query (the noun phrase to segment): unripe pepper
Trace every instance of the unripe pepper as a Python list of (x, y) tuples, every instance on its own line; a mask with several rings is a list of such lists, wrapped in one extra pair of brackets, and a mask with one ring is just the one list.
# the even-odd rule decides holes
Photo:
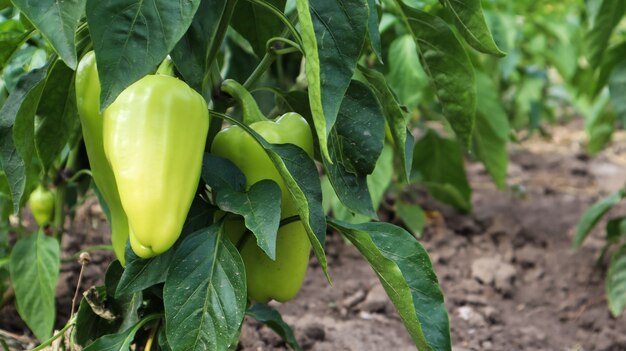
[[(248, 296), (253, 300), (264, 303), (272, 299), (283, 302), (294, 298), (303, 282), (308, 265), (311, 246), (307, 233), (301, 221), (296, 221), (280, 227), (277, 236), (276, 260), (272, 261), (257, 245), (252, 235), (242, 237), (245, 230), (243, 222), (239, 225), (227, 222), (225, 226), (226, 235), (240, 250), (246, 269)], [(214, 139), (211, 150), (213, 154), (229, 159), (245, 174), (247, 189), (260, 180), (269, 179), (277, 183), (281, 190), (281, 220), (298, 214), (298, 210), (278, 171), (261, 146), (246, 132), (238, 126), (231, 126), (219, 132)], [(313, 141), (310, 127), (303, 117), (295, 113), (288, 113), (273, 121), (260, 121), (248, 125), (270, 143), (279, 144), (289, 143), (301, 147), (312, 159), (313, 155)]]
[(128, 236), (128, 223), (126, 215), (123, 210), (113, 172), (104, 152), (103, 141), (103, 117), (100, 111), (100, 83), (97, 70), (95, 55), (92, 50), (84, 56), (79, 63), (76, 73), (75, 86), (78, 112), (82, 127), (83, 138), (88, 156), (93, 179), (98, 189), (109, 209), (112, 235), (112, 244), (117, 257), (121, 263), (125, 264), (124, 253)]
[(39, 185), (30, 195), (28, 202), (29, 207), (38, 225), (41, 226), (46, 225), (52, 219), (55, 199), (53, 193), (41, 185)]
[(181, 80), (166, 75), (148, 75), (128, 87), (117, 98), (104, 112), (104, 151), (113, 171), (123, 207), (129, 222), (131, 248), (139, 257), (148, 258), (162, 253), (169, 249), (179, 237), (198, 185), (209, 123), (207, 104), (201, 96)]

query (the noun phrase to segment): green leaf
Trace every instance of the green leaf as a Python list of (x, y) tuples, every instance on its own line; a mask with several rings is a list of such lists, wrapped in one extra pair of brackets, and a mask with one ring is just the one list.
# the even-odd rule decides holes
[(371, 47), (380, 62), (382, 62), (382, 50), (381, 39), (379, 29), (379, 15), (377, 7), (377, 0), (368, 0), (369, 17), (368, 18), (368, 28), (367, 37), (369, 41)]
[(366, 181), (367, 175), (373, 172), (377, 161), (382, 151), (384, 140), (384, 119), (376, 98), (372, 91), (363, 83), (356, 81), (352, 81), (341, 106), (337, 121), (331, 134), (330, 144), (332, 164), (324, 159), (324, 165), (332, 185), (338, 197), (345, 206), (352, 211), (372, 218), (376, 218)]
[(424, 212), (420, 206), (402, 201), (396, 202), (396, 213), (397, 215), (411, 232), (415, 237), (421, 237), (423, 229), (425, 225), (426, 220)]
[(626, 102), (624, 98), (626, 91), (626, 60), (616, 65), (612, 71), (609, 80), (609, 89), (612, 105), (616, 115), (623, 125), (626, 125)]
[(464, 211), (471, 212), (471, 195), (472, 191), (467, 178), (464, 166), (463, 156), (461, 148), (456, 141), (444, 138), (440, 136), (434, 131), (429, 129), (424, 137), (417, 142), (415, 146), (413, 164), (413, 172), (420, 176), (420, 180), (428, 190), (432, 196), (441, 201)]
[(179, 247), (171, 264), (165, 283), (163, 294), (165, 306), (166, 330), (167, 340), (174, 351), (181, 350), (187, 351), (200, 350), (226, 350), (238, 333), (245, 314), (247, 300), (245, 271), (242, 260), (234, 246), (227, 240), (221, 240), (221, 225), (214, 225), (206, 229), (197, 231), (186, 238)]
[(328, 161), (330, 157), (328, 150), (328, 135), (336, 121), (342, 100), (352, 77), (362, 48), (365, 41), (368, 16), (366, 0), (341, 0), (337, 1), (315, 0), (297, 0), (296, 4), (306, 63), (306, 72), (311, 110), (323, 157)]
[(101, 111), (109, 106), (124, 89), (142, 77), (156, 71), (157, 67), (172, 49), (187, 30), (200, 3), (200, 0), (156, 0), (148, 2), (140, 0), (112, 0), (108, 1), (92, 0), (87, 0), (86, 13), (92, 40), (98, 63), (98, 71), (101, 83)]
[(162, 316), (158, 315), (151, 315), (146, 317), (132, 327), (122, 332), (115, 334), (106, 335), (98, 339), (93, 343), (84, 349), (84, 351), (128, 351), (135, 337), (136, 332), (144, 325), (152, 320), (160, 318)]
[(188, 30), (176, 45), (171, 55), (177, 69), (188, 84), (197, 91), (203, 93), (203, 80), (221, 44), (221, 37), (218, 32), (225, 22), (226, 26), (230, 20), (235, 3), (235, 1), (213, 0), (202, 0)]
[[(94, 312), (87, 298), (82, 298), (80, 302), (76, 318), (75, 341), (82, 346), (87, 346), (103, 335), (112, 334), (118, 331), (119, 322), (117, 321), (103, 318)], [(99, 299), (98, 303), (105, 307), (106, 289), (103, 285), (95, 288), (95, 293)], [(90, 289), (85, 293), (88, 293), (94, 290)]]
[(366, 259), (378, 276), (381, 283), (398, 311), (405, 326), (419, 350), (451, 350), (449, 321), (441, 289), (427, 253), (411, 234), (400, 228), (388, 223), (376, 223), (350, 224), (329, 219), (330, 225), (344, 234)]
[(476, 105), (476, 93), (474, 69), (467, 53), (464, 48), (445, 21), (440, 18), (404, 5), (402, 1), (398, 0), (402, 10), (402, 17), (415, 40), (423, 61), (424, 69), (433, 81), (436, 88), (436, 93), (442, 105), (444, 115), (449, 121), (457, 136), (464, 145), (469, 145), (474, 124)]
[(587, 209), (577, 223), (575, 236), (573, 240), (573, 248), (575, 249), (579, 248), (590, 232), (593, 228), (606, 213), (626, 196), (626, 191), (622, 189), (602, 199)]
[(602, 62), (599, 67), (599, 71), (594, 83), (594, 89), (592, 95), (593, 97), (597, 97), (603, 90), (607, 84), (616, 66), (624, 61), (624, 57), (626, 57), (626, 41), (624, 41), (608, 49), (603, 56)]
[(385, 137), (385, 120), (375, 95), (368, 86), (354, 79), (345, 93), (334, 129), (333, 136), (336, 140), (335, 148), (337, 160), (349, 173), (366, 174), (371, 174), (376, 166), (377, 161), (382, 151)]
[(114, 260), (109, 266), (105, 275), (105, 286), (101, 286), (90, 289), (84, 293), (84, 297), (81, 301), (77, 315), (76, 336), (76, 340), (80, 345), (85, 346), (91, 344), (95, 340), (105, 335), (125, 331), (134, 326), (139, 320), (138, 310), (143, 304), (142, 292), (131, 293), (123, 296), (115, 297), (114, 296), (122, 276), (124, 269), (118, 260)]
[(115, 291), (115, 296), (121, 296), (141, 291), (147, 288), (165, 281), (167, 270), (174, 256), (174, 250), (171, 249), (160, 255), (147, 259), (143, 259), (135, 255), (128, 243), (125, 251), (126, 267)]
[(5, 65), (11, 57), (31, 34), (33, 30), (27, 30), (19, 20), (6, 20), (0, 24), (0, 33), (3, 33), (0, 37), (0, 70), (4, 69)]
[(43, 91), (48, 70), (48, 66), (31, 71), (20, 79), (15, 90), (9, 97), (0, 111), (0, 162), (9, 182), (13, 201), (13, 206), (15, 213), (19, 210), (22, 197), (25, 191), (26, 181), (34, 151), (34, 121), (35, 113)]
[(369, 86), (374, 92), (382, 107), (383, 113), (390, 128), (394, 144), (394, 150), (396, 155), (400, 160), (401, 170), (402, 168), (401, 176), (406, 182), (409, 179), (413, 156), (413, 137), (407, 129), (407, 125), (409, 122), (409, 115), (404, 112), (387, 82), (383, 74), (377, 71), (360, 65), (358, 68), (364, 79)]
[(40, 341), (45, 340), (51, 336), (56, 315), (55, 310), (55, 290), (60, 270), (60, 249), (58, 241), (51, 237), (46, 236), (40, 231), (16, 242), (11, 254), (10, 271), (19, 314)]
[(202, 173), (202, 178), (212, 189), (215, 195), (216, 203), (221, 210), (244, 216), (245, 225), (256, 237), (258, 246), (274, 261), (276, 257), (276, 242), (278, 229), (280, 224), (281, 210), (281, 192), (279, 187), (274, 181), (267, 179), (253, 184), (248, 191), (245, 191), (245, 176), (233, 163), (226, 159), (206, 153), (204, 157)]
[(389, 71), (387, 75), (387, 80), (389, 85), (397, 95), (399, 101), (404, 105), (408, 106), (409, 110), (415, 110), (424, 95), (425, 90), (429, 83), (428, 78), (421, 64), (414, 39), (411, 35), (406, 34), (399, 37), (394, 40), (389, 47), (388, 60)]
[(266, 325), (276, 332), (294, 351), (302, 351), (302, 349), (298, 343), (290, 326), (284, 322), (279, 312), (270, 306), (265, 304), (260, 304), (256, 303), (248, 309), (247, 314), (256, 320)]
[(13, 4), (17, 7), (51, 44), (63, 61), (72, 69), (76, 68), (77, 64), (77, 60), (75, 40), (75, 33), (78, 27), (85, 8), (85, 4), (86, 0), (66, 0), (62, 1), (52, 0), (40, 0), (36, 1), (26, 0), (12, 0)]
[(587, 34), (585, 38), (585, 43), (588, 61), (592, 67), (597, 67), (601, 61), (610, 39), (612, 32), (619, 23), (622, 17), (626, 12), (626, 2), (619, 0), (603, 0), (598, 12), (596, 16), (593, 20), (593, 26)]
[(626, 308), (626, 244), (623, 244), (620, 248), (613, 253), (607, 274), (605, 280), (605, 287), (609, 309), (612, 315), (616, 318), (620, 316)]
[(497, 89), (491, 79), (484, 72), (477, 74), (477, 106), (476, 123), (473, 138), (472, 146), (476, 154), (485, 166), (494, 181), (500, 190), (504, 190), (506, 186), (506, 181), (508, 161), (507, 143), (509, 138), (510, 128), (508, 120), (508, 116), (502, 105)]
[(496, 45), (485, 20), (480, 0), (443, 0), (450, 13), (454, 16), (456, 26), (467, 42), (475, 49), (481, 52), (499, 57), (506, 56)]
[(74, 71), (69, 68), (60, 61), (56, 61), (52, 67), (46, 85), (42, 94), (43, 98), (40, 103), (36, 114), (42, 119), (35, 133), (35, 142), (38, 155), (43, 167), (45, 173), (51, 165), (59, 156), (67, 144), (71, 134), (78, 128), (80, 128), (80, 123), (77, 116), (75, 91), (74, 86)]
[[(284, 25), (281, 20), (270, 11), (264, 7), (254, 4), (248, 1), (238, 1), (232, 19), (231, 24), (235, 30), (248, 40), (254, 51), (258, 57), (263, 57), (266, 52), (266, 45), (268, 40), (274, 37), (279, 37), (283, 29)], [(285, 8), (286, 0), (266, 0), (264, 1), (282, 11)]]

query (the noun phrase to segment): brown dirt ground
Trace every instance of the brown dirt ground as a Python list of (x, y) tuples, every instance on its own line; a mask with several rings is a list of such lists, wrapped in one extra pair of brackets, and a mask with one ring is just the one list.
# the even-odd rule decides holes
[[(626, 316), (614, 320), (607, 310), (603, 284), (606, 262), (596, 264), (603, 242), (600, 229), (596, 230), (577, 254), (570, 249), (573, 229), (581, 213), (593, 202), (626, 184), (626, 134), (617, 135), (613, 144), (600, 155), (593, 158), (586, 157), (582, 144), (584, 139), (580, 126), (551, 128), (551, 140), (535, 138), (510, 148), (509, 183), (511, 190), (497, 191), (481, 166), (468, 163), (468, 172), (474, 191), (474, 212), (470, 215), (459, 214), (424, 197), (420, 204), (428, 211), (430, 220), (420, 240), (429, 252), (444, 292), (450, 317), (454, 351), (483, 350), (504, 350), (626, 351)], [(291, 302), (276, 306), (295, 329), (296, 336), (306, 350), (360, 351), (415, 350), (410, 338), (372, 271), (356, 250), (332, 233), (328, 239), (327, 251), (333, 287), (328, 285), (318, 265), (313, 262), (302, 290), (297, 298)], [(97, 202), (90, 200), (80, 208), (64, 243), (65, 252), (76, 252), (80, 247), (103, 243), (107, 228)], [(286, 350), (284, 343), (270, 329), (248, 320), (243, 332), (240, 349), (247, 351)], [(67, 319), (77, 279), (78, 263), (65, 263), (58, 289), (58, 322), (61, 326)], [(105, 268), (112, 258), (110, 254), (95, 253), (85, 272), (82, 289), (100, 282)], [(14, 307), (9, 305), (0, 310), (0, 331), (5, 330), (17, 335), (29, 335), (28, 331), (16, 316)], [(610, 215), (626, 214), (626, 205), (620, 205)]]

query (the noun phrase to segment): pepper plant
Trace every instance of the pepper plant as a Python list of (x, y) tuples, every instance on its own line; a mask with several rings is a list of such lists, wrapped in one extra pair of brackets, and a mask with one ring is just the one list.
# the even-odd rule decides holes
[[(285, 302), (295, 297), (304, 279), (311, 251), (331, 284), (325, 250), (327, 230), (338, 232), (358, 249), (380, 279), (418, 350), (451, 350), (449, 321), (440, 287), (426, 251), (412, 234), (397, 225), (377, 221), (377, 209), (387, 185), (420, 182), (436, 198), (466, 211), (471, 210), (471, 191), (463, 169), (463, 150), (473, 150), (499, 184), (504, 182), (508, 125), (484, 110), (477, 113), (477, 78), (471, 56), (504, 56), (490, 34), (479, 0), (457, 1), (345, 0), (197, 0), (175, 1), (99, 0), (37, 1), (0, 1), (3, 33), (0, 48), (2, 107), (0, 111), (0, 211), (2, 215), (0, 263), (2, 290), (10, 290), (20, 315), (44, 347), (63, 337), (66, 350), (78, 345), (86, 350), (127, 350), (133, 347), (154, 350), (235, 350), (246, 314), (274, 328), (293, 349), (300, 350), (291, 330), (267, 301)], [(81, 198), (96, 193), (112, 227), (112, 246), (118, 258), (109, 265), (103, 285), (86, 290), (78, 308), (59, 333), (53, 335), (55, 290), (60, 264), (60, 245), (66, 235), (64, 221)], [(54, 189), (51, 221), (32, 233), (23, 226), (23, 207), (32, 189)], [(415, 219), (422, 212), (408, 202), (397, 207), (408, 227), (418, 231)], [(494, 87), (483, 83), (484, 93), (493, 104), (498, 100)], [(37, 216), (41, 204), (30, 206)]]

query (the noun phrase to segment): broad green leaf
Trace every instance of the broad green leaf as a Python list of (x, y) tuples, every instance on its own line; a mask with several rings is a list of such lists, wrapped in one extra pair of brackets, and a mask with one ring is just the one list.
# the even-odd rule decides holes
[(55, 290), (60, 270), (60, 249), (58, 241), (51, 237), (46, 236), (40, 231), (16, 242), (11, 254), (10, 272), (16, 299), (18, 312), (39, 341), (44, 341), (51, 336), (56, 315), (55, 302)]
[(506, 56), (497, 46), (490, 32), (484, 17), (480, 0), (444, 0), (445, 5), (454, 18), (456, 26), (467, 42), (475, 49), (481, 52), (499, 57)]
[(27, 30), (19, 20), (6, 20), (0, 24), (0, 33), (3, 33), (0, 37), (0, 70), (2, 70), (7, 62), (11, 57), (20, 47), (23, 43), (31, 34), (33, 30)]
[(344, 96), (349, 86), (366, 37), (368, 15), (367, 0), (340, 0), (336, 1), (318, 0), (310, 0), (310, 9), (313, 21), (318, 47), (318, 53), (320, 61), (320, 75), (322, 102), (326, 123), (326, 135), (330, 132), (337, 118)]
[(590, 232), (593, 228), (606, 213), (626, 196), (626, 190), (620, 190), (600, 200), (586, 210), (577, 223), (575, 236), (573, 240), (573, 248), (575, 249), (579, 248)]
[[(103, 318), (94, 312), (89, 302), (88, 298), (83, 297), (80, 302), (76, 318), (75, 340), (80, 345), (84, 347), (90, 344), (103, 335), (112, 334), (118, 331), (119, 321), (112, 320)], [(97, 304), (101, 306), (105, 306), (106, 294), (106, 289), (104, 286), (100, 286), (93, 289), (91, 289), (84, 293), (89, 294), (93, 291), (94, 297), (89, 297), (89, 299), (98, 298)]]
[(155, 71), (158, 66), (172, 50), (179, 40), (187, 30), (200, 3), (200, 0), (155, 0), (148, 2), (140, 0), (112, 0), (108, 1), (94, 0), (87, 0), (86, 11), (89, 28), (98, 64), (98, 71), (101, 83), (101, 107), (102, 111), (111, 104), (124, 89), (142, 77)]
[(409, 122), (409, 115), (403, 111), (393, 92), (387, 82), (383, 74), (377, 71), (360, 65), (358, 68), (364, 79), (369, 86), (374, 92), (380, 103), (393, 139), (393, 144), (396, 156), (400, 159), (401, 170), (401, 178), (408, 182), (413, 158), (413, 137), (407, 129), (407, 125)]
[(425, 215), (421, 207), (415, 204), (407, 203), (403, 201), (396, 202), (396, 213), (397, 215), (411, 232), (415, 237), (421, 237), (423, 229), (425, 225), (426, 221)]
[(77, 64), (77, 59), (75, 41), (75, 34), (84, 11), (86, 0), (65, 0), (61, 1), (53, 0), (40, 0), (36, 1), (26, 0), (12, 0), (13, 4), (18, 8), (49, 42), (64, 62), (72, 69), (76, 68)]
[(298, 343), (291, 327), (284, 322), (279, 312), (270, 306), (265, 304), (260, 304), (256, 303), (248, 309), (247, 314), (256, 320), (268, 326), (284, 339), (287, 344), (295, 351), (302, 351), (302, 349)]
[(425, 89), (429, 86), (428, 78), (421, 65), (415, 42), (411, 35), (406, 34), (399, 37), (394, 40), (389, 47), (388, 60), (389, 71), (387, 75), (387, 81), (389, 85), (393, 90), (402, 104), (407, 106), (411, 110), (416, 109), (424, 94)]
[(626, 125), (626, 101), (623, 96), (626, 96), (626, 61), (623, 61), (615, 66), (609, 78), (609, 90), (614, 111), (618, 118), (622, 123), (622, 125)]
[(125, 253), (126, 266), (122, 276), (116, 288), (115, 296), (121, 296), (141, 291), (147, 288), (165, 281), (167, 270), (174, 256), (174, 250), (171, 249), (160, 255), (147, 259), (143, 259), (135, 255), (128, 242)]
[(370, 89), (363, 83), (356, 81), (352, 81), (341, 106), (337, 121), (332, 132), (330, 141), (332, 164), (324, 160), (324, 165), (332, 185), (339, 199), (349, 210), (376, 219), (376, 214), (373, 207), (366, 180), (367, 175), (373, 172), (377, 161), (382, 151), (384, 140), (384, 119), (376, 98)]
[(605, 290), (606, 292), (608, 305), (612, 315), (616, 318), (620, 316), (626, 308), (626, 243), (613, 253), (605, 280)]
[(107, 297), (110, 297), (112, 303), (109, 303), (110, 309), (116, 316), (120, 324), (117, 331), (124, 331), (136, 324), (140, 320), (138, 310), (141, 306), (143, 302), (143, 292), (137, 292), (129, 294), (121, 294), (116, 296), (116, 291), (122, 276), (125, 270), (122, 266), (119, 260), (114, 260), (109, 266), (105, 275), (105, 284)]
[(602, 63), (599, 67), (599, 71), (594, 83), (594, 89), (591, 96), (595, 97), (599, 95), (607, 85), (616, 66), (623, 63), (626, 56), (626, 41), (624, 41), (612, 47), (607, 50), (603, 57)]
[(116, 334), (111, 334), (103, 336), (98, 339), (93, 343), (84, 349), (84, 351), (128, 351), (133, 341), (138, 330), (150, 321), (160, 318), (162, 316), (157, 314), (155, 315), (150, 315), (146, 317), (132, 327), (126, 330)]
[(360, 174), (371, 174), (376, 166), (377, 161), (383, 149), (385, 134), (385, 119), (374, 93), (366, 84), (353, 80), (345, 93), (334, 129), (333, 137), (338, 142), (335, 146), (337, 160), (348, 172)]
[(227, 240), (221, 240), (221, 226), (216, 224), (206, 229), (197, 231), (186, 238), (177, 250), (168, 272), (163, 292), (165, 308), (166, 332), (168, 342), (174, 351), (213, 350), (226, 350), (238, 332), (244, 317), (247, 302), (245, 271), (242, 260), (234, 246)]
[(585, 38), (585, 45), (589, 62), (592, 67), (597, 67), (602, 60), (605, 51), (608, 46), (611, 35), (623, 16), (626, 12), (626, 3), (622, 0), (603, 0), (598, 12), (596, 16), (593, 20), (593, 26), (587, 34)]
[(322, 153), (326, 160), (330, 160), (328, 149), (328, 135), (336, 121), (343, 97), (350, 83), (366, 37), (368, 17), (368, 10), (366, 0), (341, 0), (337, 1), (315, 0), (296, 0), (297, 10), (306, 63), (306, 72), (311, 109)]
[[(212, 0), (202, 0), (188, 30), (176, 45), (171, 54), (172, 59), (185, 81), (198, 92), (203, 93), (203, 81), (211, 63), (220, 47), (225, 30), (223, 27), (228, 26), (236, 1)], [(221, 28), (223, 32), (219, 32)]]
[(369, 15), (368, 20), (368, 28), (367, 37), (369, 41), (371, 47), (374, 52), (378, 58), (381, 63), (382, 61), (382, 50), (381, 39), (379, 29), (379, 15), (376, 0), (368, 0)]
[(48, 70), (48, 66), (31, 71), (20, 79), (15, 90), (9, 97), (0, 110), (0, 162), (8, 180), (12, 195), (14, 212), (19, 210), (21, 201), (26, 185), (26, 180), (34, 150), (34, 123), (35, 113), (43, 91)]
[[(248, 1), (243, 0), (237, 2), (231, 23), (234, 29), (247, 39), (258, 57), (263, 57), (266, 52), (266, 45), (268, 40), (274, 37), (279, 37), (283, 29), (284, 25), (278, 17), (269, 10), (263, 7)], [(266, 0), (267, 3), (282, 11), (285, 8), (286, 0)]]
[(9, 94), (13, 93), (19, 80), (28, 73), (38, 68), (44, 67), (48, 61), (48, 54), (45, 49), (32, 46), (23, 46), (11, 57), (5, 66), (2, 75), (2, 80), (4, 80), (4, 87)]
[(35, 138), (36, 150), (45, 172), (59, 156), (67, 144), (71, 134), (78, 128), (80, 128), (80, 123), (77, 117), (75, 89), (74, 88), (74, 71), (69, 68), (60, 61), (58, 61), (52, 66), (46, 85), (42, 94), (43, 98), (38, 107), (37, 114), (41, 121), (36, 129)]
[(451, 342), (449, 321), (441, 289), (427, 253), (411, 234), (403, 229), (388, 223), (376, 223), (350, 224), (329, 219), (329, 224), (345, 235), (367, 260), (378, 276), (380, 281), (396, 308), (407, 330), (419, 350), (433, 350), (451, 351)]
[(134, 326), (139, 320), (138, 310), (143, 302), (143, 292), (137, 292), (118, 297), (114, 297), (117, 288), (124, 270), (119, 261), (115, 260), (109, 266), (105, 275), (105, 285), (90, 289), (84, 293), (84, 297), (81, 301), (77, 316), (76, 335), (75, 333), (76, 340), (80, 345), (85, 346), (91, 344), (95, 340), (107, 334), (113, 334), (125, 331)]
[[(367, 176), (365, 183), (367, 192), (372, 204), (374, 216), (367, 216), (359, 213), (355, 213), (341, 202), (334, 192), (325, 194), (327, 197), (326, 201), (330, 201), (330, 208), (332, 208), (334, 217), (340, 220), (352, 223), (357, 223), (366, 222), (373, 218), (377, 219), (376, 213), (381, 203), (386, 190), (391, 182), (393, 175), (393, 152), (390, 146), (386, 144), (378, 160), (373, 173)], [(360, 177), (357, 180), (362, 181)]]
[(415, 145), (413, 164), (413, 172), (425, 186), (432, 196), (441, 201), (464, 211), (471, 212), (471, 195), (472, 191), (467, 178), (464, 166), (463, 155), (460, 145), (456, 141), (444, 138), (440, 136), (434, 131), (429, 129), (426, 133)]
[(419, 10), (414, 9), (403, 4), (401, 0), (396, 0), (401, 6), (402, 17), (415, 40), (422, 59), (425, 71), (434, 82), (437, 96), (442, 105), (444, 115), (449, 121), (457, 136), (464, 145), (469, 145), (474, 124), (476, 105), (476, 93), (474, 69), (466, 51), (446, 22), (440, 18)]
[(276, 257), (276, 240), (281, 217), (281, 191), (278, 185), (273, 181), (268, 179), (255, 183), (246, 192), (245, 187), (245, 177), (233, 163), (226, 159), (206, 153), (204, 157), (202, 173), (202, 179), (212, 188), (217, 206), (224, 211), (233, 213), (244, 217), (245, 226), (255, 235), (258, 245), (273, 261)]
[(472, 146), (476, 154), (484, 165), (499, 189), (503, 190), (506, 186), (506, 181), (508, 160), (507, 145), (510, 129), (508, 120), (508, 116), (505, 111), (496, 88), (491, 79), (482, 72), (477, 75), (477, 108), (476, 121)]
[(314, 163), (304, 150), (292, 144), (270, 144), (252, 129), (231, 117), (227, 117), (228, 121), (241, 127), (257, 141), (264, 149), (283, 179), (288, 190), (297, 205), (300, 217), (311, 242), (313, 250), (328, 279), (327, 260), (324, 249), (326, 234), (326, 223), (322, 201), (321, 186), (317, 169)]

